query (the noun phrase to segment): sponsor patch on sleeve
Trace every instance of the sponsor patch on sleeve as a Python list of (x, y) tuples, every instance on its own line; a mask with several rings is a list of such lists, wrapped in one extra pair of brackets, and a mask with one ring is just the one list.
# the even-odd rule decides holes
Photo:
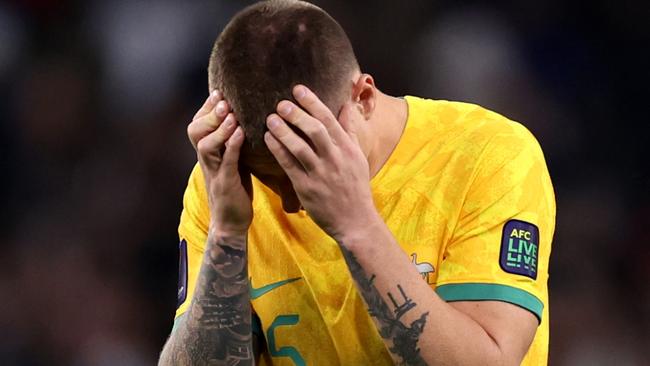
[(177, 297), (178, 295), (177, 306), (178, 307), (183, 304), (186, 299), (187, 295), (188, 272), (187, 251), (187, 242), (183, 239), (179, 244), (179, 267), (178, 288)]
[(500, 254), (500, 266), (505, 272), (525, 276), (535, 280), (537, 276), (538, 255), (539, 243), (539, 229), (533, 224), (518, 220), (510, 220), (504, 226), (503, 230)]

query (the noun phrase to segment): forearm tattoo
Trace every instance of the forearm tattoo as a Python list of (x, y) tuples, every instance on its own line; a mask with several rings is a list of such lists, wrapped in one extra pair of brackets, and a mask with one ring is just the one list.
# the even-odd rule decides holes
[(397, 285), (396, 291), (388, 292), (387, 296), (390, 300), (393, 310), (380, 294), (374, 283), (375, 275), (368, 276), (353, 254), (342, 245), (341, 250), (354, 280), (367, 305), (370, 316), (374, 318), (382, 338), (390, 342), (389, 350), (400, 365), (427, 365), (420, 355), (420, 350), (417, 345), (426, 323), (428, 312), (423, 313), (419, 318), (407, 325), (400, 320), (405, 314), (415, 309), (417, 304), (406, 295), (401, 285)]
[[(178, 328), (169, 341), (160, 364), (187, 365), (254, 365), (251, 330), (251, 314), (247, 267), (246, 238), (218, 238), (214, 240), (209, 238), (192, 300), (183, 325)], [(167, 358), (167, 362), (163, 362), (163, 358)]]

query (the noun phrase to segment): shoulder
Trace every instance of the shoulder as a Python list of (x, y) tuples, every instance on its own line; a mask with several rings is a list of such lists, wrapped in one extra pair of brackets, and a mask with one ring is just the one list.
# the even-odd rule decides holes
[(417, 138), (411, 138), (410, 142), (421, 140), (422, 145), (433, 147), (430, 151), (440, 154), (453, 155), (457, 161), (468, 167), (514, 157), (521, 154), (528, 155), (537, 159), (543, 159), (542, 151), (538, 142), (531, 132), (522, 124), (496, 112), (475, 104), (454, 101), (426, 99), (412, 96), (405, 97), (409, 106), (409, 115), (408, 128), (415, 132), (409, 135)]
[[(423, 158), (408, 160), (416, 164), (420, 160), (424, 162), (414, 170), (412, 185), (417, 185), (419, 191), (428, 196), (437, 194), (431, 189), (432, 183), (441, 188), (440, 182), (445, 183), (445, 195), (463, 197), (473, 196), (500, 197), (516, 187), (528, 186), (531, 190), (541, 184), (543, 189), (534, 189), (552, 198), (552, 186), (544, 155), (539, 143), (530, 131), (522, 124), (481, 106), (474, 104), (441, 100), (431, 100), (408, 97), (409, 105), (415, 113), (409, 117), (415, 132), (410, 134), (423, 142), (414, 148)], [(414, 137), (409, 142), (416, 141)]]

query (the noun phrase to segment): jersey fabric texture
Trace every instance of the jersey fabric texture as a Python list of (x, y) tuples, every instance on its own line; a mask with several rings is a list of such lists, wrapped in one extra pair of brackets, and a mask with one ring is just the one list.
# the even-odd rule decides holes
[[(446, 301), (497, 300), (515, 304), (533, 313), (541, 323), (522, 365), (546, 365), (549, 339), (548, 266), (555, 221), (555, 197), (543, 154), (536, 140), (525, 127), (498, 114), (472, 104), (406, 97), (409, 112), (405, 130), (392, 155), (371, 182), (374, 203), (403, 250), (433, 290)], [(256, 320), (254, 325), (267, 341), (267, 352), (263, 355), (262, 364), (287, 365), (393, 365), (392, 360), (356, 288), (338, 247), (304, 212), (284, 214), (279, 196), (254, 179), (254, 219), (249, 232), (249, 268), (251, 301)], [(185, 196), (179, 231), (182, 255), (186, 255), (185, 280), (181, 285), (177, 317), (188, 309), (201, 263), (210, 220), (203, 176), (197, 164), (191, 174)]]

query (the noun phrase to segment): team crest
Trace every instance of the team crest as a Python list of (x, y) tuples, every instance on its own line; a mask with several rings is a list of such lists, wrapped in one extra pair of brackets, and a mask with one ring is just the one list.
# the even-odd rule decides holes
[(527, 222), (516, 220), (510, 220), (504, 226), (502, 237), (500, 256), (500, 265), (503, 270), (508, 273), (522, 275), (536, 280), (537, 275), (539, 240), (539, 229), (534, 225)]
[(428, 283), (430, 283), (429, 278), (429, 274), (435, 272), (435, 268), (434, 267), (431, 263), (425, 262), (418, 263), (417, 260), (417, 253), (412, 253), (411, 256), (412, 259), (412, 263), (416, 268), (422, 277)]

